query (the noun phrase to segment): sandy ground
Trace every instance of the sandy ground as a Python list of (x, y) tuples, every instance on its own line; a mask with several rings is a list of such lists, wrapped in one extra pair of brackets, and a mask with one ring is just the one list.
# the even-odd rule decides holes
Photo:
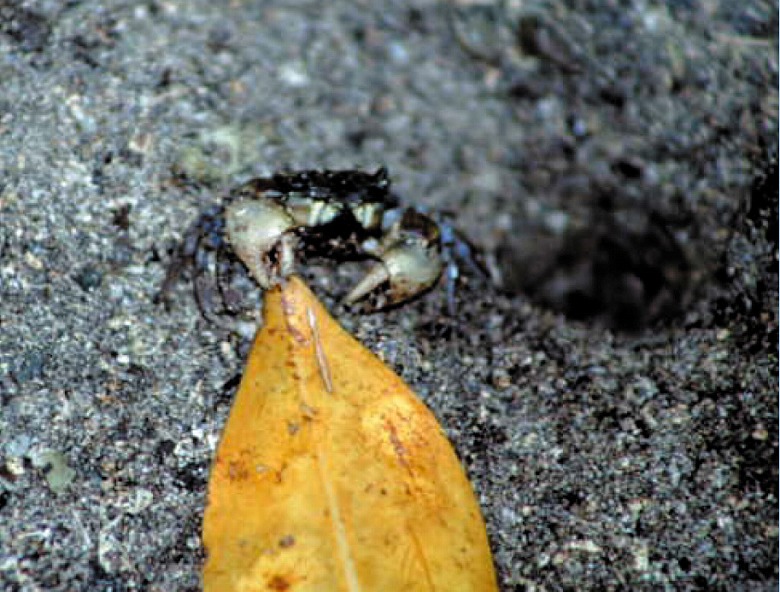
[(175, 287), (168, 310), (154, 301), (173, 249), (196, 214), (239, 181), (286, 167), (389, 167), (397, 191), (415, 205), (452, 211), (456, 225), (481, 247), (494, 273), (491, 281), (467, 272), (456, 318), (444, 315), (442, 290), (391, 312), (363, 315), (337, 304), (364, 268), (321, 261), (305, 267), (306, 278), (343, 324), (402, 375), (437, 415), (464, 461), (484, 510), (503, 590), (775, 590), (778, 584), (777, 129), (777, 6), (768, 2), (412, 2), (88, 2), (0, 2), (0, 590), (196, 590), (202, 557), (198, 535), (209, 463), (241, 368), (247, 339), (201, 318), (186, 280)]

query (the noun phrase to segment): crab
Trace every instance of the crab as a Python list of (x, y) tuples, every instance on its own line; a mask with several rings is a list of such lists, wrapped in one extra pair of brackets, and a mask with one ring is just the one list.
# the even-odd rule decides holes
[(230, 192), (222, 202), (205, 210), (190, 228), (172, 260), (160, 294), (163, 300), (185, 268), (193, 269), (193, 291), (203, 316), (214, 318), (213, 292), (218, 291), (223, 311), (232, 312), (236, 298), (231, 285), (242, 263), (263, 290), (275, 285), (295, 273), (297, 256), (343, 259), (373, 259), (376, 263), (343, 299), (348, 306), (363, 302), (370, 311), (398, 305), (430, 290), (443, 274), (447, 287), (447, 309), (454, 316), (456, 286), (460, 278), (459, 260), (484, 273), (484, 268), (470, 243), (452, 227), (446, 215), (424, 213), (416, 208), (402, 206), (397, 196), (391, 192), (387, 169), (381, 168), (375, 172), (311, 170), (252, 179)]

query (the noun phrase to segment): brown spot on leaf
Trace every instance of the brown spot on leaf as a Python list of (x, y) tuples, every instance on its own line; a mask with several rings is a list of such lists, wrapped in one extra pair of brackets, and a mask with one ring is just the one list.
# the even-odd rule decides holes
[(249, 476), (249, 472), (244, 461), (240, 460), (236, 461), (228, 461), (228, 475), (230, 479), (235, 481), (242, 480), (246, 480)]
[(289, 334), (292, 336), (296, 343), (303, 345), (307, 343), (307, 340), (304, 334), (296, 327), (288, 322), (287, 328)]
[(301, 403), (299, 406), (302, 415), (305, 420), (312, 420), (316, 418), (319, 409), (310, 406), (305, 403)]
[(276, 575), (268, 580), (267, 586), (270, 590), (279, 591), (284, 591), (290, 589), (290, 583), (284, 576)]
[(392, 444), (394, 451), (399, 461), (407, 470), (411, 475), (411, 469), (407, 460), (408, 452), (402, 441), (400, 439), (394, 425), (390, 421), (386, 421), (386, 426), (391, 444)]

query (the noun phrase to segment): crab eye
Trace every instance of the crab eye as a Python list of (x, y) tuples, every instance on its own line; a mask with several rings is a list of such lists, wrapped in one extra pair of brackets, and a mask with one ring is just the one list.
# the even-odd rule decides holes
[(382, 204), (374, 203), (363, 203), (352, 206), (351, 209), (353, 215), (360, 226), (367, 230), (372, 230), (379, 227), (382, 221), (383, 208)]

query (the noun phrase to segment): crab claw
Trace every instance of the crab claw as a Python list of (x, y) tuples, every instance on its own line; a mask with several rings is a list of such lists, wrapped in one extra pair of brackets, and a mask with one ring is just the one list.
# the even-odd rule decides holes
[(379, 307), (396, 304), (409, 299), (431, 288), (440, 277), (443, 267), (440, 239), (437, 225), (428, 217), (413, 210), (407, 210), (399, 221), (394, 225), (385, 241), (376, 249), (374, 255), (380, 260), (345, 298), (345, 302), (351, 305), (363, 299), (383, 285), (387, 285), (387, 289), (383, 293)]
[(295, 234), (291, 232), (296, 226), (295, 222), (280, 203), (265, 199), (246, 199), (230, 204), (225, 211), (226, 233), (235, 252), (244, 263), (262, 288), (267, 289), (294, 272), (294, 255), (297, 238)]

